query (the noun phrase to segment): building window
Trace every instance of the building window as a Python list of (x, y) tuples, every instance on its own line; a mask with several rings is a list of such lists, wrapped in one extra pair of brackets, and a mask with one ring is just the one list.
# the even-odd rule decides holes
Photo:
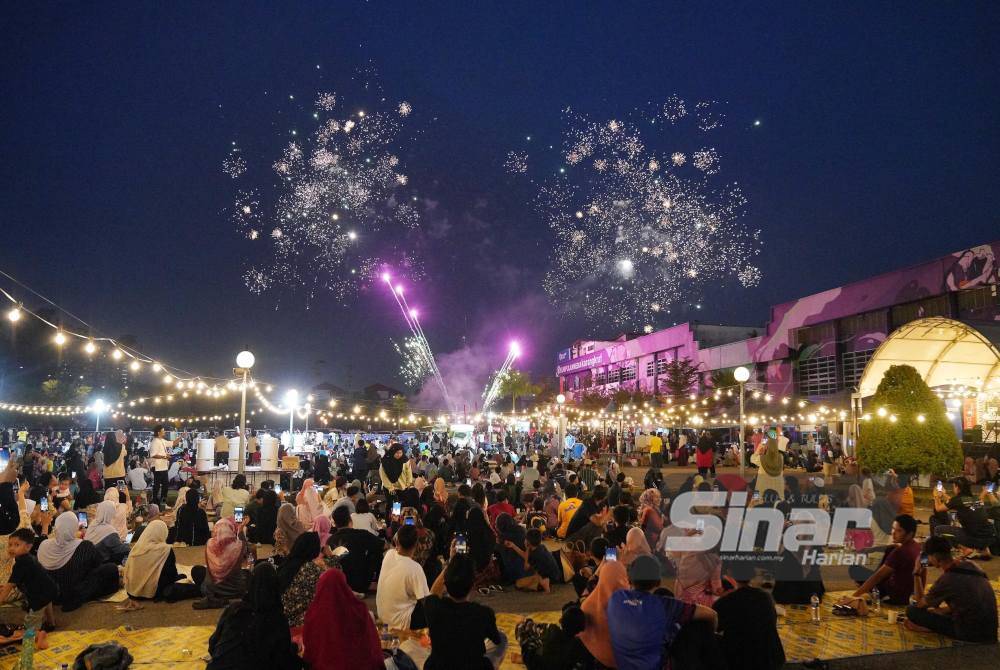
[(957, 297), (959, 309), (964, 316), (968, 313), (986, 309), (990, 307), (1000, 306), (1000, 292), (997, 286), (993, 285), (976, 289), (963, 291), (959, 292)]
[(595, 385), (600, 386), (604, 386), (607, 382), (607, 373), (603, 370), (595, 373)]
[(662, 358), (654, 362), (652, 359), (646, 363), (646, 377), (654, 377), (654, 364), (655, 366), (655, 374), (660, 375), (665, 374), (667, 370), (668, 360)]
[(636, 365), (634, 364), (622, 369), (621, 370), (621, 381), (631, 381), (636, 379), (637, 374)]
[(798, 375), (799, 394), (810, 396), (828, 395), (837, 392), (836, 365), (836, 356), (824, 356), (806, 359), (799, 362)]
[(892, 307), (891, 313), (893, 326), (897, 328), (914, 320), (927, 317), (939, 316), (950, 317), (951, 313), (948, 294), (930, 298)]
[(842, 356), (842, 376), (844, 388), (856, 390), (865, 369), (874, 354), (875, 348), (866, 350), (850, 352), (845, 352)]
[(655, 373), (655, 363), (652, 359), (646, 363), (646, 371), (645, 375), (648, 379), (648, 377), (653, 377)]
[(608, 383), (610, 384), (614, 383), (618, 383), (620, 379), (620, 369), (615, 369), (608, 372)]

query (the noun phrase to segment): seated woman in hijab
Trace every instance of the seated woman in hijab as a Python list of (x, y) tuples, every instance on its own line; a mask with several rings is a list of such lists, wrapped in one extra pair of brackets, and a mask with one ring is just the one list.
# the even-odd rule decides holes
[(274, 553), (279, 556), (287, 556), (298, 537), (311, 526), (303, 526), (296, 515), (296, 507), (289, 503), (283, 503), (278, 510), (276, 518), (277, 526), (275, 532)]
[(316, 517), (324, 514), (322, 502), (319, 495), (315, 489), (314, 480), (310, 478), (303, 481), (302, 489), (296, 494), (296, 514), (303, 528), (311, 528), (313, 521)]
[(318, 583), (314, 597), (305, 615), (303, 631), (304, 652), (303, 659), (311, 670), (383, 670), (385, 666), (378, 632), (371, 614), (365, 604), (355, 596), (340, 570), (332, 569), (324, 572)]
[(125, 565), (124, 574), (124, 586), (129, 599), (125, 604), (115, 608), (120, 611), (132, 611), (142, 609), (141, 600), (159, 600), (164, 599), (168, 602), (176, 602), (183, 599), (196, 597), (201, 594), (199, 585), (177, 583), (185, 577), (177, 571), (175, 555), (171, 546), (166, 543), (168, 532), (167, 525), (162, 521), (157, 519), (150, 522), (139, 539), (132, 548)]
[(505, 581), (512, 582), (522, 578), (529, 574), (522, 557), (512, 549), (506, 547), (505, 542), (511, 542), (521, 550), (525, 550), (525, 538), (526, 532), (525, 528), (516, 522), (509, 514), (501, 513), (496, 520), (499, 550), (501, 562), (501, 568)]
[(711, 607), (717, 598), (724, 593), (721, 575), (721, 560), (719, 554), (711, 550), (706, 551), (697, 551), (677, 552), (675, 560), (676, 569), (675, 598), (693, 604)]
[(637, 527), (632, 527), (627, 531), (624, 550), (618, 559), (628, 568), (638, 555), (652, 555), (652, 552), (646, 539), (643, 530)]
[(496, 547), (496, 536), (487, 521), (483, 510), (479, 507), (472, 507), (468, 513), (465, 526), (468, 552), (473, 558), (476, 569), (476, 577), (475, 584), (477, 588), (496, 583), (500, 575), (499, 570), (494, 560), (493, 552)]
[(247, 574), (243, 569), (249, 551), (246, 541), (240, 537), (241, 529), (230, 516), (217, 521), (212, 530), (212, 536), (207, 543), (205, 552), (206, 566), (195, 566), (192, 570), (192, 580), (201, 582), (201, 590), (205, 598), (193, 604), (194, 609), (208, 609), (224, 607), (228, 601), (242, 597), (246, 593), (247, 583)]
[(66, 612), (75, 610), (87, 601), (99, 599), (116, 592), (119, 586), (118, 566), (103, 561), (100, 554), (91, 542), (77, 538), (79, 529), (77, 515), (72, 512), (64, 512), (56, 518), (52, 535), (40, 544), (38, 552), (38, 561), (59, 587), (59, 595), (55, 601)]
[(321, 554), (322, 547), (318, 534), (314, 532), (305, 532), (298, 537), (289, 555), (278, 568), (279, 587), (283, 609), (294, 638), (301, 636), (301, 631), (297, 629), (303, 625), (304, 617), (316, 591), (317, 584), (327, 566)]
[(107, 500), (100, 503), (97, 508), (94, 520), (85, 533), (84, 538), (95, 546), (103, 561), (122, 566), (129, 554), (130, 546), (122, 541), (114, 525), (116, 510), (116, 504)]
[(114, 507), (114, 516), (111, 522), (122, 541), (125, 541), (128, 533), (128, 520), (133, 510), (130, 496), (126, 493), (116, 488), (111, 488), (105, 491), (104, 501), (113, 503)]
[(211, 658), (205, 670), (243, 670), (247, 668), (272, 668), (276, 670), (298, 670), (304, 666), (291, 640), (288, 624), (282, 611), (278, 579), (273, 566), (267, 562), (261, 562), (254, 567), (247, 590), (241, 601), (230, 604), (221, 615), (215, 630), (209, 640), (209, 654)]
[(200, 546), (206, 544), (210, 535), (206, 511), (200, 507), (200, 497), (197, 489), (188, 489), (185, 495), (185, 501), (176, 514), (174, 542), (181, 542), (191, 546)]
[(92, 482), (89, 478), (85, 477), (82, 479), (78, 479), (78, 492), (74, 499), (74, 510), (81, 511), (85, 511), (87, 507), (98, 504), (102, 499), (100, 495), (94, 490), (94, 486)]
[(581, 608), (585, 616), (585, 628), (578, 637), (588, 652), (603, 665), (609, 667), (616, 667), (608, 623), (607, 608), (613, 593), (618, 590), (630, 588), (625, 566), (619, 561), (607, 561), (602, 563), (597, 573), (598, 579), (596, 588), (582, 601)]
[(275, 545), (275, 531), (277, 527), (277, 518), (279, 507), (278, 495), (272, 490), (263, 489), (257, 493), (260, 501), (250, 516), (251, 524), (248, 528), (248, 539), (259, 544)]

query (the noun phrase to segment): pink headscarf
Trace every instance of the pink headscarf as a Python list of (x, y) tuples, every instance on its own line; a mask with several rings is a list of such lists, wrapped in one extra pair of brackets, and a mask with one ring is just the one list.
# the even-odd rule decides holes
[(238, 568), (244, 554), (244, 543), (238, 539), (238, 526), (232, 517), (225, 517), (214, 524), (212, 535), (206, 546), (206, 560), (207, 568), (214, 582), (218, 583), (222, 581)]
[(319, 495), (314, 487), (314, 480), (310, 478), (303, 481), (302, 487), (296, 497), (297, 508), (296, 509), (296, 514), (304, 528), (310, 528), (315, 518), (323, 514), (322, 502)]
[(313, 519), (312, 531), (316, 532), (319, 536), (321, 547), (326, 545), (331, 533), (332, 526), (330, 518), (321, 514)]
[(652, 552), (641, 528), (633, 527), (627, 532), (624, 553), (620, 561), (627, 567), (638, 556), (643, 554), (652, 556)]

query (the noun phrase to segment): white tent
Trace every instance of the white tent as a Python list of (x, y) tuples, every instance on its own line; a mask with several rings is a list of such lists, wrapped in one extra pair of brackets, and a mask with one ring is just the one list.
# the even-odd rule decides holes
[(890, 334), (878, 348), (866, 367), (859, 385), (860, 397), (867, 397), (874, 394), (887, 369), (892, 365), (905, 364), (915, 367), (929, 386), (962, 385), (983, 389), (1000, 389), (1000, 351), (995, 343), (999, 338), (989, 338), (994, 327), (987, 325), (974, 327), (963, 322), (941, 317), (930, 317), (909, 322)]

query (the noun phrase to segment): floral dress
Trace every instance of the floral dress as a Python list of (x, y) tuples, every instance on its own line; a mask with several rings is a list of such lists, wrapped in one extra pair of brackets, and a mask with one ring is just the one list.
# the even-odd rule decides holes
[(284, 612), (290, 629), (304, 625), (304, 617), (314, 597), (319, 578), (327, 568), (319, 566), (313, 560), (302, 565), (291, 584), (284, 592), (281, 597)]

